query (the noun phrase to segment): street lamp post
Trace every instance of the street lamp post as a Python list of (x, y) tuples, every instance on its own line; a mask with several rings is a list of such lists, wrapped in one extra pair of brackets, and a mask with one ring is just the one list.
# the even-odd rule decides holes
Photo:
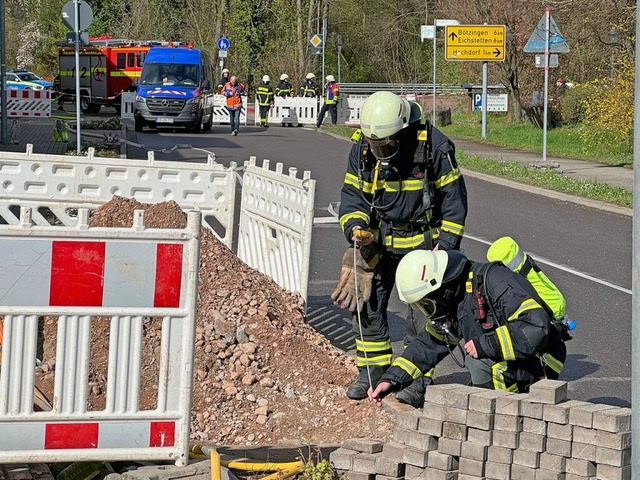
[(435, 125), (436, 109), (436, 51), (437, 31), (437, 27), (447, 26), (452, 25), (460, 25), (459, 21), (451, 19), (434, 19), (433, 46), (433, 88), (432, 92), (433, 96), (432, 101), (432, 116), (431, 121), (432, 125)]

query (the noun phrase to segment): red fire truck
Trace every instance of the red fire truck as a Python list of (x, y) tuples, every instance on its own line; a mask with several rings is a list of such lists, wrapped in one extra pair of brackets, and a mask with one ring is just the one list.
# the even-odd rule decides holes
[[(98, 37), (90, 39), (89, 44), (81, 47), (79, 54), (80, 58), (80, 108), (85, 113), (95, 113), (99, 111), (102, 105), (113, 106), (120, 112), (121, 100), (121, 92), (130, 90), (134, 78), (139, 78), (146, 53), (152, 46), (161, 44), (161, 42), (145, 42)], [(68, 99), (75, 104), (76, 85), (75, 50), (74, 45), (64, 45), (59, 48), (59, 71), (60, 91), (63, 101)]]

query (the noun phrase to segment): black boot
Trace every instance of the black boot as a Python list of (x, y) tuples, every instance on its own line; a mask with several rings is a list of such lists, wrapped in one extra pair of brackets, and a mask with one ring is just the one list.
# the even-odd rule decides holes
[(396, 399), (401, 403), (408, 404), (416, 408), (420, 408), (424, 405), (425, 391), (427, 386), (433, 383), (432, 379), (422, 376), (413, 381), (409, 386), (396, 393)]
[[(386, 370), (386, 367), (372, 366), (367, 371), (367, 367), (360, 367), (358, 377), (355, 383), (352, 384), (347, 390), (347, 397), (354, 400), (361, 400), (367, 398), (367, 392), (372, 385), (375, 390), (375, 387)], [(371, 378), (371, 384), (369, 381), (369, 374)]]

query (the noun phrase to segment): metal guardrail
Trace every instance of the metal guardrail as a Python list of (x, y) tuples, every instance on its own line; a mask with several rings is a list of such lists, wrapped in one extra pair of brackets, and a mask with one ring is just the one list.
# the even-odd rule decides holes
[[(433, 84), (389, 83), (340, 83), (340, 89), (341, 93), (350, 94), (370, 94), (379, 91), (389, 91), (394, 93), (403, 95), (408, 94), (432, 95), (433, 91)], [(468, 90), (460, 85), (450, 85), (436, 84), (436, 94), (467, 94)]]

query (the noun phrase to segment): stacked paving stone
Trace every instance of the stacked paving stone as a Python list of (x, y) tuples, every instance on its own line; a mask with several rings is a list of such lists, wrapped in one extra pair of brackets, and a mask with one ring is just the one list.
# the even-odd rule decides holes
[(386, 444), (370, 439), (350, 440), (330, 455), (335, 467), (344, 472), (348, 480), (424, 479), (431, 480), (477, 480), (482, 479), (515, 480), (626, 480), (631, 478), (631, 409), (567, 399), (567, 382), (542, 380), (531, 386), (530, 394), (517, 394), (458, 385), (435, 385), (427, 388), (425, 404), (422, 410), (398, 410), (392, 440)]

